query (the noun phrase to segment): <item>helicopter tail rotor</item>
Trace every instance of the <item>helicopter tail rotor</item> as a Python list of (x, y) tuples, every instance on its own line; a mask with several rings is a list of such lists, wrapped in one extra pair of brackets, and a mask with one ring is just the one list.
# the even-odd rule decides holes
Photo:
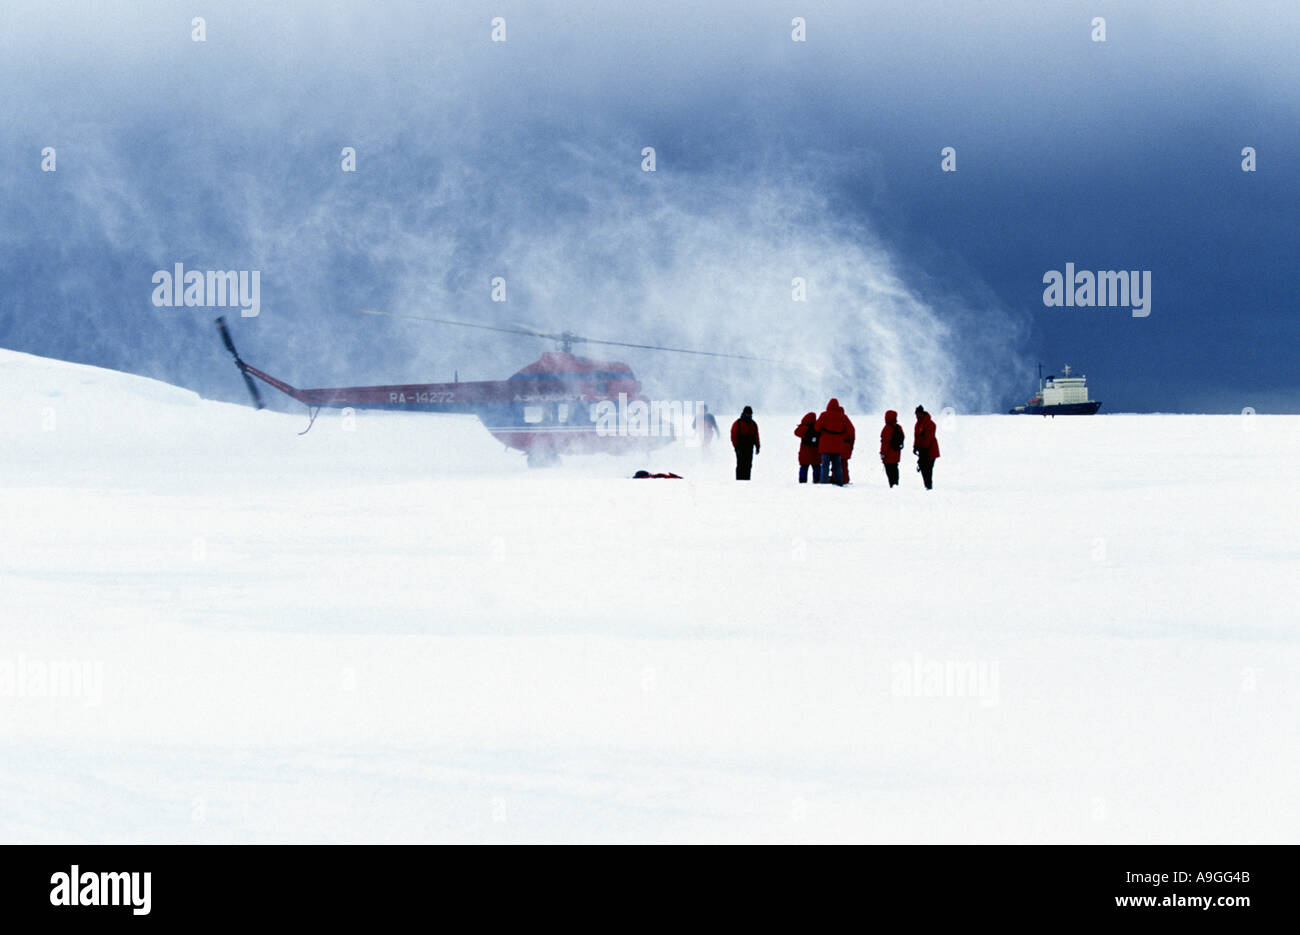
[(216, 322), (224, 344), (226, 348), (232, 356), (239, 369), (255, 405), (256, 409), (260, 410), (264, 408), (264, 403), (256, 385), (245, 364), (239, 356), (229, 332), (224, 317), (217, 317)]

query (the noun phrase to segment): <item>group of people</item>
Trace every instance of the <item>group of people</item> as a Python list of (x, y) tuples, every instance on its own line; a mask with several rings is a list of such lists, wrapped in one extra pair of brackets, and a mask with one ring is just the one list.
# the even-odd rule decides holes
[[(836, 398), (831, 398), (822, 414), (807, 412), (793, 432), (800, 440), (798, 455), (798, 483), (806, 483), (810, 469), (814, 483), (826, 483), (842, 486), (849, 483), (849, 464), (855, 445), (855, 427)], [(750, 480), (753, 456), (760, 452), (760, 433), (751, 407), (746, 406), (731, 428), (731, 442), (736, 455), (736, 480)], [(940, 456), (935, 424), (930, 414), (919, 404), (915, 410), (916, 419), (912, 448), (926, 489), (932, 489), (934, 462)], [(890, 488), (899, 485), (899, 464), (907, 440), (895, 410), (887, 410), (881, 431), (879, 454)]]

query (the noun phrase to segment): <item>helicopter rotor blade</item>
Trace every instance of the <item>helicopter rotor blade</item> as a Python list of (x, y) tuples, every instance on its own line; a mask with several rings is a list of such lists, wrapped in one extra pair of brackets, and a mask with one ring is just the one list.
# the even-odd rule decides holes
[(593, 339), (573, 335), (569, 338), (575, 343), (582, 343), (653, 350), (694, 355), (780, 364), (785, 364), (788, 362), (777, 359), (735, 354), (669, 347), (665, 346)]
[(547, 333), (524, 327), (504, 327), (425, 316), (365, 309), (356, 309), (360, 313), (393, 318), (423, 321), (533, 337), (564, 342), (623, 347), (720, 358), (789, 365), (786, 361), (770, 358), (670, 347), (657, 345), (594, 339), (566, 332), (560, 333)]
[(560, 336), (543, 333), (528, 329), (503, 327), (424, 316), (367, 309), (356, 309), (360, 313), (391, 318), (424, 321), (459, 326), (548, 339), (556, 339)]

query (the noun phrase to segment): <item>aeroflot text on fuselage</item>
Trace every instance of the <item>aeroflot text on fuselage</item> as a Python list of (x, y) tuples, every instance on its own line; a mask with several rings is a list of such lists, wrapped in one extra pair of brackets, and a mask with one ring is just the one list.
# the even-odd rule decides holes
[(154, 273), (151, 280), (155, 287), (152, 294), (152, 302), (157, 307), (237, 307), (241, 309), (241, 317), (257, 317), (260, 312), (260, 270), (185, 270), (182, 263), (175, 263), (172, 271), (159, 270)]
[(1065, 265), (1065, 271), (1050, 270), (1043, 274), (1042, 282), (1047, 286), (1043, 293), (1044, 306), (1051, 307), (1127, 307), (1132, 308), (1132, 317), (1148, 317), (1151, 311), (1151, 290), (1152, 274), (1150, 270), (1100, 270), (1096, 272), (1085, 270), (1075, 271), (1075, 264), (1071, 262)]

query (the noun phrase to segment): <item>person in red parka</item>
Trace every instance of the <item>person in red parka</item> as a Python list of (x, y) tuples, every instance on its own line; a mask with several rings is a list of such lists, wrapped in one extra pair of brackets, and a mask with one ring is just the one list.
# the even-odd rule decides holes
[(889, 409), (885, 414), (885, 423), (880, 434), (880, 455), (890, 488), (899, 484), (899, 465), (901, 458), (901, 452), (905, 444), (905, 438), (902, 428), (897, 423), (897, 412)]
[(753, 455), (760, 451), (760, 440), (758, 427), (752, 416), (752, 407), (745, 406), (740, 417), (732, 425), (730, 435), (733, 447), (736, 453), (736, 480), (750, 480)]
[(843, 460), (846, 452), (851, 452), (855, 431), (853, 425), (836, 399), (832, 397), (814, 425), (819, 435), (818, 447), (821, 458), (821, 483), (844, 484), (843, 469)]
[(799, 483), (806, 483), (809, 468), (811, 467), (814, 484), (820, 483), (821, 472), (820, 467), (820, 455), (818, 449), (818, 437), (815, 426), (817, 416), (815, 412), (807, 412), (794, 431), (794, 435), (801, 439), (798, 455), (799, 472), (798, 477)]
[(936, 434), (936, 425), (928, 412), (919, 404), (915, 411), (917, 420), (914, 429), (913, 453), (917, 455), (918, 467), (927, 490), (932, 489), (932, 479), (934, 462), (940, 455)]

